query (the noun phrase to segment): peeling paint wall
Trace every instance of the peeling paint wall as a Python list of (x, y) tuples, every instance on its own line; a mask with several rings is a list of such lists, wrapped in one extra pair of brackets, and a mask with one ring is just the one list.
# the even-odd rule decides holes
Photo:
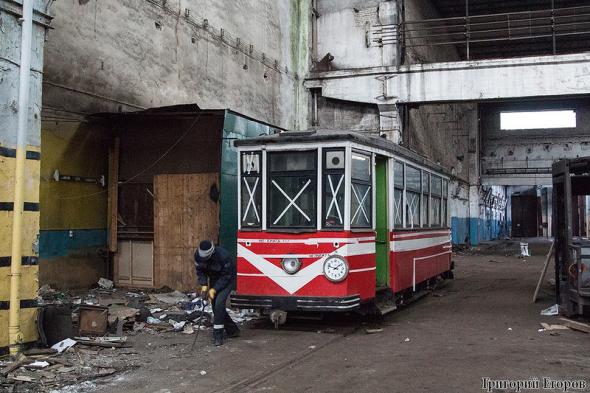
[(126, 110), (189, 103), (196, 103), (203, 108), (229, 108), (266, 122), (290, 129), (297, 124), (297, 114), (294, 109), (301, 51), (305, 53), (306, 45), (299, 45), (299, 29), (301, 13), (292, 9), (301, 2), (288, 0), (242, 1), (184, 0), (175, 1), (91, 0), (89, 1), (55, 1), (52, 10), (55, 18), (46, 47), (46, 75), (43, 104), (46, 108), (85, 113)]

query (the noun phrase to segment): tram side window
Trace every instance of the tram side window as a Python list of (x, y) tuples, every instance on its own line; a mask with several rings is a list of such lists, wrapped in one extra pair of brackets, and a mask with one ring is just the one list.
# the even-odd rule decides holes
[(403, 199), (404, 177), (404, 167), (403, 163), (395, 161), (394, 164), (394, 227), (399, 228), (403, 227)]
[(423, 170), (422, 177), (422, 202), (421, 200), (422, 206), (422, 227), (429, 227), (429, 209), (430, 187), (430, 174), (424, 171)]
[(261, 167), (261, 152), (244, 152), (241, 156), (241, 183), (240, 187), (241, 191), (240, 201), (241, 205), (241, 224), (242, 228), (261, 228), (262, 202), (262, 190)]
[(442, 184), (442, 180), (440, 177), (432, 175), (431, 178), (431, 226), (436, 227), (441, 227), (441, 216)]
[(448, 219), (448, 182), (447, 180), (443, 180), (442, 187), (442, 202), (441, 206), (442, 226), (445, 226), (443, 227), (449, 226)]
[(352, 155), (352, 169), (351, 196), (351, 228), (368, 228), (372, 227), (372, 194), (371, 190), (372, 186), (371, 156), (353, 152)]
[(345, 153), (344, 149), (324, 149), (323, 154), (323, 194), (322, 219), (324, 228), (343, 228), (344, 224), (344, 210), (345, 188)]
[(421, 174), (420, 170), (408, 165), (406, 167), (406, 228), (416, 228), (420, 226), (420, 210)]
[(317, 163), (317, 151), (272, 152), (268, 153), (269, 170), (268, 179), (268, 227), (273, 228), (316, 228), (316, 211), (317, 175), (316, 167)]

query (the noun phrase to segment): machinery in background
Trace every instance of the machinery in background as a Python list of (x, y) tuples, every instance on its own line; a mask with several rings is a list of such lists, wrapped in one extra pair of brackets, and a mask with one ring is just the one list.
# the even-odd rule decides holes
[(556, 292), (557, 301), (565, 311), (569, 315), (590, 313), (590, 239), (581, 236), (586, 233), (584, 226), (580, 217), (584, 217), (582, 197), (590, 195), (590, 157), (566, 159), (555, 162), (552, 167), (553, 181), (553, 232), (555, 236), (555, 258)]

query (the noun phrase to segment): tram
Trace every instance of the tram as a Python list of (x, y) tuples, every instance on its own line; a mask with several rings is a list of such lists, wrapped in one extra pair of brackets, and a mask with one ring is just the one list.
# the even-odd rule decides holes
[(238, 162), (239, 223), (237, 238), (237, 290), (230, 300), (233, 307), (285, 312), (343, 312), (368, 310), (377, 305), (383, 313), (394, 309), (438, 280), (452, 277), (451, 247), (449, 223), (448, 178), (439, 166), (419, 155), (385, 139), (352, 132), (308, 131), (302, 132), (289, 132), (235, 141), (239, 157)]

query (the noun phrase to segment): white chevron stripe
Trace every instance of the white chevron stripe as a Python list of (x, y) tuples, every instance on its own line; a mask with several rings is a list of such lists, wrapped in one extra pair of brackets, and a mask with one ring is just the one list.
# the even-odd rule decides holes
[[(318, 276), (323, 275), (323, 263), (330, 255), (353, 256), (358, 255), (375, 254), (375, 243), (359, 243), (355, 244), (348, 244), (341, 247), (331, 253), (325, 255), (291, 276), (282, 269), (261, 256), (254, 253), (250, 250), (238, 243), (238, 256), (244, 258), (261, 272), (265, 276), (272, 280), (284, 289), (291, 295), (306, 285)], [(239, 274), (240, 275), (252, 275), (250, 274)]]

